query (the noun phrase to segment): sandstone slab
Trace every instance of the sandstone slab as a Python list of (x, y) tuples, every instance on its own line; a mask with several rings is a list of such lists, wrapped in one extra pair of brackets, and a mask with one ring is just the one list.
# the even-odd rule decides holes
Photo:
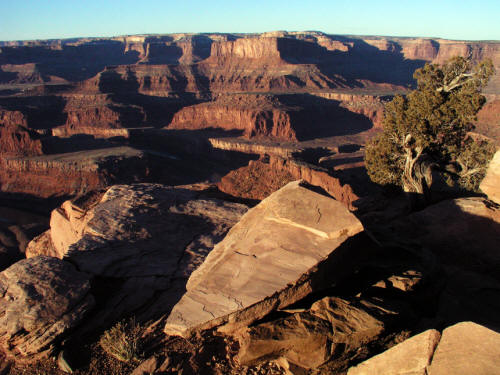
[(73, 265), (56, 258), (44, 256), (40, 256), (28, 259), (21, 260), (0, 273), (0, 349), (10, 355), (30, 356), (40, 354), (51, 350), (54, 344), (69, 330), (77, 326), (85, 315), (94, 306), (94, 299), (90, 292), (90, 283), (87, 275), (76, 270)]
[(186, 287), (187, 291), (173, 309), (167, 320), (164, 332), (175, 335), (186, 335), (195, 328), (218, 325), (229, 321), (234, 325), (244, 325), (265, 315), (274, 309), (284, 307), (307, 295), (312, 289), (311, 276), (319, 264), (329, 258), (342, 243), (363, 230), (361, 223), (347, 209), (343, 204), (296, 181), (287, 185), (264, 200), (246, 214), (231, 230), (221, 243), (217, 245), (204, 262), (191, 276)]
[(350, 375), (427, 375), (427, 370), (430, 363), (436, 347), (437, 346), (441, 336), (439, 332), (435, 330), (429, 330), (410, 338), (388, 350), (362, 363), (355, 367), (350, 368), (347, 374)]
[(436, 350), (430, 367), (428, 373), (430, 375), (443, 375), (447, 374), (462, 375), (496, 375), (500, 374), (500, 334), (483, 326), (470, 322), (463, 322), (447, 328), (443, 332), (442, 337)]
[(489, 164), (486, 175), (480, 185), (480, 189), (492, 200), (499, 204), (500, 204), (500, 151), (497, 151), (492, 159)]

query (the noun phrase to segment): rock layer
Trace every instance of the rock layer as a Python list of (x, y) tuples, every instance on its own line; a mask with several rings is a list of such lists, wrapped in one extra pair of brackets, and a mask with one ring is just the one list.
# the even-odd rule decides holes
[(45, 155), (30, 157), (0, 157), (0, 188), (2, 192), (30, 194), (39, 197), (46, 198), (51, 197), (83, 194), (89, 191), (106, 187), (115, 182), (133, 182), (147, 177), (148, 171), (148, 156), (145, 152), (129, 147), (114, 147), (97, 150), (83, 151), (71, 153), (52, 155)]
[(187, 292), (175, 306), (166, 323), (165, 330), (166, 334), (183, 335), (189, 334), (193, 329), (221, 324), (230, 321), (229, 329), (246, 324), (263, 316), (274, 309), (284, 307), (298, 300), (311, 291), (315, 267), (334, 253), (337, 248), (350, 237), (363, 230), (362, 225), (341, 203), (303, 186), (297, 181), (287, 185), (267, 198), (245, 215), (232, 229), (222, 242), (217, 245), (204, 262), (191, 276), (186, 287)]

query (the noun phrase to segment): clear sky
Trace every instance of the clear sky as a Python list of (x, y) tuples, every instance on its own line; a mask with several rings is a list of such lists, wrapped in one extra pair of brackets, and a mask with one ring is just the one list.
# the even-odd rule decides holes
[(225, 32), (244, 33), (280, 30), (295, 31), (315, 30), (333, 34), (411, 36), (435, 37), (471, 40), (500, 40), (500, 0), (398, 0), (318, 0), (314, 1), (300, 0), (231, 0), (119, 0), (0, 0), (0, 40), (14, 40), (123, 35), (130, 34), (196, 32)]

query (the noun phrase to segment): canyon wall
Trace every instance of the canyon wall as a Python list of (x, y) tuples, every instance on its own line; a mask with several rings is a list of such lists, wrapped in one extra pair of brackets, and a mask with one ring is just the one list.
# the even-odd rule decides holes
[(320, 187), (337, 200), (341, 202), (351, 209), (355, 209), (352, 203), (360, 198), (353, 191), (350, 185), (341, 183), (341, 180), (329, 174), (326, 169), (321, 168), (292, 159), (286, 159), (276, 156), (269, 156), (268, 160), (262, 160), (250, 161), (249, 165), (233, 171), (222, 178), (218, 185), (219, 189), (224, 192), (233, 196), (259, 200), (263, 199), (273, 192), (279, 189), (291, 181), (298, 180), (303, 180), (312, 185)]
[[(11, 88), (0, 92), (0, 124), (22, 123), (26, 127), (65, 137), (82, 133), (105, 137), (125, 136), (125, 129), (150, 127), (194, 130), (212, 128), (235, 131), (248, 138), (265, 137), (281, 141), (300, 141), (326, 137), (351, 135), (382, 126), (384, 102), (397, 93), (403, 93), (415, 83), (412, 77), (413, 71), (428, 62), (442, 62), (457, 54), (479, 61), (491, 57), (498, 71), (485, 91), (491, 94), (500, 93), (500, 42), (470, 42), (423, 38), (364, 37), (330, 35), (318, 32), (272, 32), (261, 34), (190, 34), (146, 35), (42, 41), (0, 42), (0, 82)], [(479, 129), (487, 129), (488, 115), (481, 116)], [(494, 105), (488, 105), (484, 113), (490, 113)], [(21, 148), (29, 149), (27, 137)], [(267, 95), (268, 99), (260, 100), (257, 95)]]
[(481, 110), (477, 113), (477, 119), (474, 123), (476, 127), (475, 131), (488, 137), (492, 139), (500, 146), (500, 96), (487, 96), (488, 101)]
[(245, 138), (267, 138), (282, 141), (299, 141), (324, 136), (331, 136), (356, 133), (368, 130), (373, 126), (380, 127), (383, 117), (383, 100), (379, 97), (363, 95), (318, 93), (310, 94), (280, 95), (239, 94), (231, 95), (226, 94), (217, 96), (214, 101), (185, 107), (175, 114), (168, 127), (174, 129), (190, 129), (219, 128), (230, 131), (238, 129)]
[[(81, 81), (92, 77), (109, 66), (128, 65), (145, 65), (198, 66), (208, 76), (217, 77), (216, 67), (231, 66), (236, 74), (241, 67), (280, 67), (284, 69), (282, 84), (292, 84), (296, 79), (287, 80), (286, 76), (300, 65), (315, 64), (329, 80), (319, 84), (337, 85), (343, 82), (352, 87), (357, 79), (366, 79), (381, 83), (379, 77), (387, 78), (386, 82), (404, 85), (413, 81), (411, 75), (414, 67), (422, 66), (424, 62), (442, 62), (456, 55), (469, 57), (476, 61), (490, 57), (498, 68), (500, 61), (499, 42), (471, 42), (424, 38), (360, 37), (330, 35), (318, 32), (301, 32), (297, 33), (276, 32), (261, 34), (178, 34), (151, 36), (136, 36), (109, 38), (93, 38), (53, 41), (16, 42), (0, 43), (0, 69), (3, 82), (47, 82), (57, 78), (69, 81)], [(347, 73), (349, 80), (343, 80), (340, 75)], [(499, 72), (494, 80), (498, 83)], [(182, 77), (189, 79), (189, 73)], [(388, 63), (392, 67), (388, 73)], [(313, 74), (317, 79), (320, 74)]]
[(0, 156), (0, 192), (23, 194), (41, 198), (49, 198), (80, 195), (92, 190), (100, 189), (114, 183), (125, 182), (136, 182), (148, 177), (150, 167), (147, 156), (144, 152), (126, 147), (117, 147), (105, 149), (35, 157), (12, 157)]

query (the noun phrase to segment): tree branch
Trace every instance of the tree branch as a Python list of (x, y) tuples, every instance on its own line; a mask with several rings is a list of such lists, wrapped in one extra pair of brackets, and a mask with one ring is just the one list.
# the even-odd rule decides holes
[(440, 92), (444, 91), (445, 92), (449, 92), (457, 88), (462, 86), (467, 82), (471, 79), (470, 78), (475, 76), (475, 74), (473, 73), (462, 73), (456, 77), (448, 84), (443, 84), (443, 86), (438, 88), (437, 91)]

